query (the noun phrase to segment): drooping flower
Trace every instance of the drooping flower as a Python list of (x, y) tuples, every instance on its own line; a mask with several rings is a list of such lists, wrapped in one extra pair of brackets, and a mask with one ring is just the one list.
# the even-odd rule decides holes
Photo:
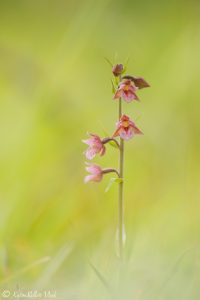
[(113, 75), (116, 77), (117, 77), (123, 73), (124, 68), (122, 64), (117, 64), (113, 66), (112, 71)]
[(86, 140), (83, 140), (84, 143), (88, 145), (89, 145), (88, 149), (84, 152), (86, 156), (86, 158), (90, 160), (94, 158), (98, 152), (102, 157), (105, 153), (106, 149), (101, 139), (98, 135), (92, 134), (90, 134), (90, 138)]
[(120, 136), (122, 139), (127, 140), (131, 139), (134, 135), (138, 134), (142, 134), (142, 133), (139, 128), (137, 128), (135, 124), (128, 116), (124, 115), (122, 115), (120, 119), (116, 124), (117, 128), (113, 135), (113, 137)]
[(138, 86), (137, 88), (132, 81), (133, 80), (127, 79), (123, 79), (120, 83), (116, 92), (114, 96), (114, 99), (118, 99), (121, 98), (127, 102), (129, 103), (130, 102), (134, 100), (139, 100), (139, 99), (135, 92), (138, 90)]
[(90, 164), (86, 167), (86, 171), (87, 171), (92, 175), (89, 175), (85, 176), (84, 181), (86, 183), (92, 181), (96, 182), (100, 182), (102, 179), (103, 175), (103, 171), (100, 166), (94, 164)]
[(84, 182), (87, 183), (91, 181), (98, 182), (100, 182), (102, 179), (104, 174), (114, 173), (117, 174), (118, 178), (120, 177), (118, 170), (117, 170), (113, 168), (107, 168), (103, 169), (99, 166), (95, 164), (90, 164), (86, 163), (87, 165), (86, 170), (91, 174), (86, 176), (85, 175)]

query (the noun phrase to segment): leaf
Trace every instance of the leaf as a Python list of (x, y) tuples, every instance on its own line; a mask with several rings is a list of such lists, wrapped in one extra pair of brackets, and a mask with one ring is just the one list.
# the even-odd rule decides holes
[(126, 70), (127, 68), (127, 66), (130, 60), (130, 57), (128, 57), (124, 65), (125, 67)]
[(115, 181), (113, 182), (118, 183), (122, 183), (123, 182), (123, 178), (115, 178)]
[(104, 58), (108, 64), (112, 67), (113, 67), (113, 65), (109, 59), (105, 57)]
[(115, 83), (118, 87), (119, 83), (119, 77), (115, 77)]
[(124, 68), (121, 74), (124, 74), (126, 72), (127, 68), (125, 65)]
[(116, 91), (115, 84), (114, 86), (113, 80), (111, 80), (112, 88), (112, 92), (114, 95)]
[(118, 148), (117, 144), (113, 141), (109, 141), (108, 144), (113, 147), (117, 149), (118, 149)]
[(110, 189), (114, 182), (115, 183), (119, 183), (123, 182), (123, 179), (121, 178), (111, 178), (105, 190), (105, 193), (107, 193)]

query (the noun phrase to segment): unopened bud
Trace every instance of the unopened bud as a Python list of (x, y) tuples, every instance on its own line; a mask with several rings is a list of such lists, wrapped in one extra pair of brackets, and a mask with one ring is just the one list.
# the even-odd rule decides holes
[(122, 74), (122, 73), (124, 69), (123, 65), (121, 64), (117, 64), (113, 66), (112, 71), (115, 77), (116, 76), (117, 77)]

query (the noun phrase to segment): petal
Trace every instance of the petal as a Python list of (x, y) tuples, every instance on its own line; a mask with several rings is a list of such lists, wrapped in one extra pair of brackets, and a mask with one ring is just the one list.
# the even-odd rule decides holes
[(85, 151), (85, 155), (87, 159), (91, 160), (95, 157), (96, 153), (95, 149), (90, 147)]
[(84, 182), (87, 183), (90, 181), (93, 181), (93, 179), (95, 175), (87, 175), (86, 177), (85, 175)]
[(143, 134), (141, 130), (137, 127), (135, 125), (131, 128), (133, 128), (134, 134)]
[(118, 128), (117, 129), (112, 136), (113, 137), (119, 136), (119, 132), (121, 128), (122, 127)]
[(119, 89), (118, 89), (115, 94), (113, 98), (114, 99), (119, 99), (121, 96), (121, 92), (123, 92)]
[(133, 92), (133, 93), (138, 90), (138, 87), (134, 86), (135, 85), (130, 85), (129, 87), (129, 91)]
[(86, 139), (88, 140), (82, 140), (82, 142), (88, 145), (92, 144), (91, 143), (91, 139)]
[(143, 79), (145, 78), (139, 77), (133, 77), (133, 80), (136, 86), (140, 89), (150, 87), (150, 85)]
[(84, 181), (86, 183), (90, 181), (99, 182), (102, 180), (103, 175), (102, 174), (99, 174), (95, 175), (89, 175), (85, 176)]
[(127, 129), (129, 130), (121, 130), (120, 135), (121, 138), (125, 140), (128, 140), (132, 138), (133, 136), (133, 132), (134, 134), (132, 127), (131, 127), (129, 128)]
[(96, 175), (97, 174), (101, 174), (102, 171), (100, 167), (96, 165), (92, 164), (87, 167), (86, 168), (87, 171), (92, 174)]
[(136, 77), (128, 75), (124, 76), (123, 75), (123, 79), (132, 80), (130, 81), (134, 82), (135, 86), (139, 88), (140, 89), (148, 87), (150, 87), (150, 85), (146, 82), (147, 81), (143, 79), (145, 78), (140, 77)]
[(139, 99), (135, 93), (131, 91), (124, 92), (123, 90), (122, 94), (122, 98), (128, 103), (132, 101), (133, 100), (139, 100)]
[(106, 151), (106, 147), (103, 145), (101, 149), (99, 154), (101, 155), (99, 156), (103, 156), (104, 155)]

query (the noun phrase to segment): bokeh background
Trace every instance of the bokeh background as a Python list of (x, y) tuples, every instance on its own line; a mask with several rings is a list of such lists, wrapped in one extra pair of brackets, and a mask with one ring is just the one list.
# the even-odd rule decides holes
[[(146, 300), (165, 299), (198, 300), (200, 296), (199, 278), (200, 274), (200, 96), (199, 88), (200, 68), (200, 45), (199, 2), (182, 0), (172, 1), (133, 1), (93, 0), (77, 1), (58, 0), (14, 1), (0, 1), (0, 224), (0, 290), (20, 290), (57, 291), (57, 299), (96, 299), (123, 299)], [(117, 102), (112, 100), (111, 83), (111, 69), (105, 57), (113, 63), (125, 63), (129, 57), (127, 73), (142, 76), (151, 84), (151, 88), (139, 91), (140, 103), (123, 104), (124, 112), (131, 115), (144, 134), (126, 143), (125, 172), (125, 224), (127, 236), (124, 265), (120, 265), (115, 252), (115, 237), (117, 222), (117, 184), (105, 193), (110, 176), (106, 176), (101, 184), (83, 184), (85, 174), (83, 153), (85, 146), (81, 142), (89, 131), (101, 135), (113, 133), (117, 116)], [(94, 159), (104, 167), (111, 166), (117, 167), (118, 154), (116, 149), (108, 146), (106, 157)]]

